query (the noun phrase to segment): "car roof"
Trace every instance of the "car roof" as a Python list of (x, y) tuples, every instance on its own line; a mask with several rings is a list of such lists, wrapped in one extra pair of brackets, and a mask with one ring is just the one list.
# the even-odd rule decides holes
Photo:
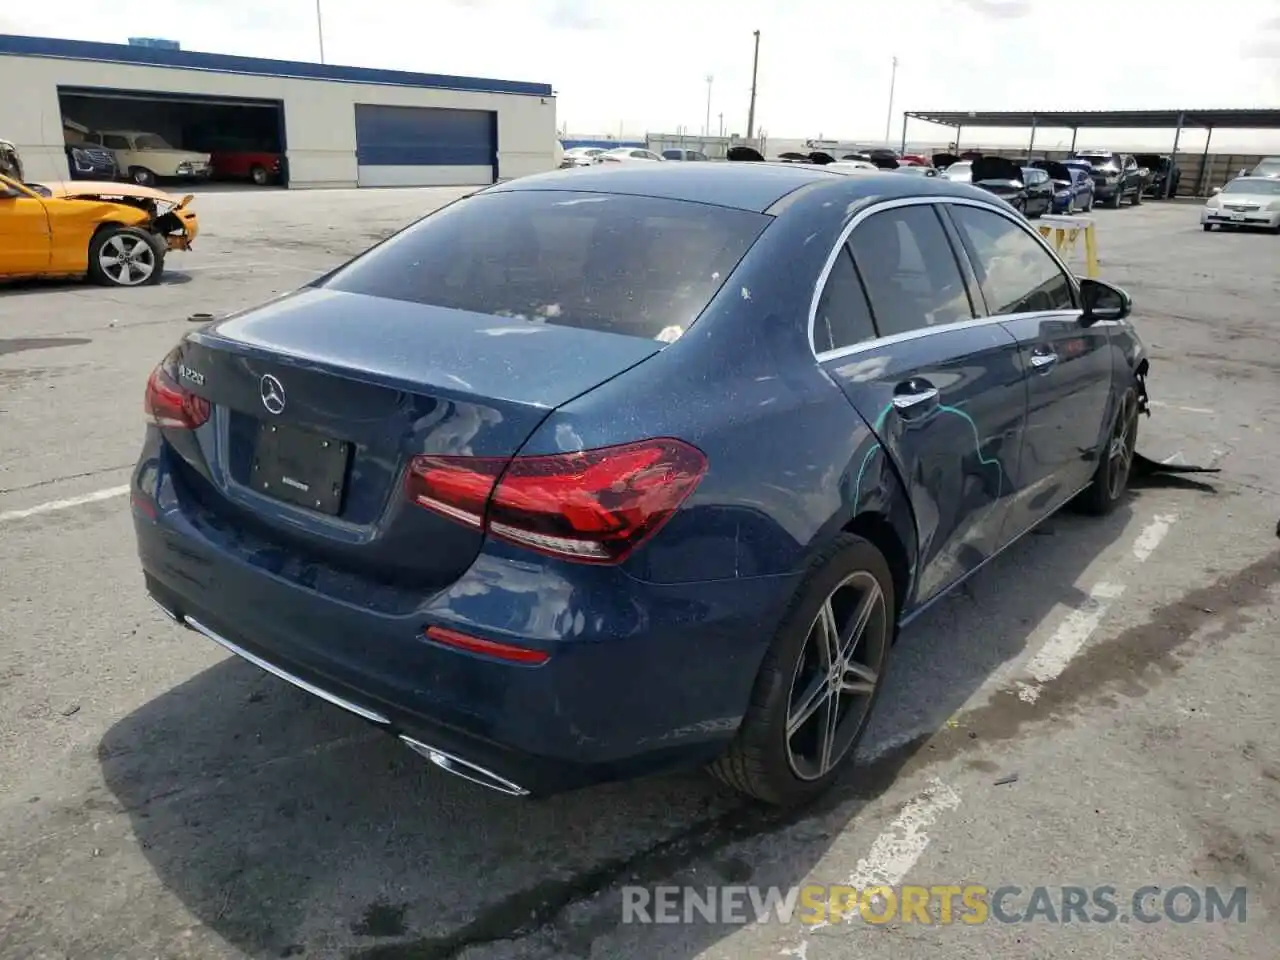
[(663, 164), (623, 165), (557, 171), (507, 181), (485, 189), (485, 193), (545, 190), (630, 195), (698, 202), (764, 213), (785, 196), (810, 185), (831, 185), (848, 202), (871, 197), (888, 199), (924, 195), (946, 195), (973, 196), (972, 189), (937, 178), (899, 176), (891, 171), (855, 176), (824, 170), (823, 165), (758, 162), (719, 162), (703, 164)]

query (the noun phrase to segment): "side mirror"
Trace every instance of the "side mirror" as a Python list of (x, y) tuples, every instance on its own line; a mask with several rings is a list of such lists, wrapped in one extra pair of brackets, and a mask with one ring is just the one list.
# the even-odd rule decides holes
[(1080, 290), (1082, 307), (1081, 324), (1087, 327), (1101, 321), (1117, 321), (1128, 317), (1132, 310), (1132, 301), (1129, 295), (1122, 289), (1106, 282), (1087, 277), (1080, 280)]
[(1216, 196), (1222, 192), (1222, 187), (1213, 187), (1210, 192), (1210, 196)]

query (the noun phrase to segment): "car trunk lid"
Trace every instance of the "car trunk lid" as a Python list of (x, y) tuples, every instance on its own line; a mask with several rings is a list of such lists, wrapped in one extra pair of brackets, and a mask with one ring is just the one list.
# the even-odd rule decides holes
[(1004, 157), (985, 156), (972, 160), (972, 181), (976, 184), (992, 184), (1001, 185), (1013, 183), (1021, 184), (1023, 177), (1022, 169), (1013, 161)]
[(639, 337), (533, 322), (312, 287), (187, 335), (177, 370), (183, 386), (213, 403), (212, 430), (170, 437), (171, 446), (202, 479), (206, 506), (253, 528), (260, 538), (303, 557), (422, 587), (443, 587), (461, 575), (479, 552), (483, 533), (413, 504), (404, 493), (408, 460), (420, 453), (510, 459), (551, 410), (655, 354), (663, 344)]

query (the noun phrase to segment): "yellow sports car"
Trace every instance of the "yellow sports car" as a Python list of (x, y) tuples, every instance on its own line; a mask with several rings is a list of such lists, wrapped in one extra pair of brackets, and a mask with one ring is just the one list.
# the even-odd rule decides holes
[(132, 287), (155, 283), (162, 275), (167, 252), (189, 249), (198, 232), (198, 219), (188, 206), (193, 197), (178, 198), (157, 189), (122, 183), (88, 181), (24, 183), (0, 174), (0, 280), (31, 277), (87, 277), (103, 285)]

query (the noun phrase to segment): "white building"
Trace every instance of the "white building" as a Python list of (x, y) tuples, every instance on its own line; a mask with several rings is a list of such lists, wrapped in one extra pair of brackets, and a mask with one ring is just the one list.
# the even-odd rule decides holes
[(62, 118), (96, 130), (152, 131), (176, 147), (204, 152), (219, 150), (262, 151), (284, 155), (284, 179), (292, 187), (326, 187), (484, 184), (552, 169), (556, 144), (555, 102), (550, 84), (422, 74), (92, 42), (0, 35), (0, 136), (17, 144), (29, 180), (68, 178)]

